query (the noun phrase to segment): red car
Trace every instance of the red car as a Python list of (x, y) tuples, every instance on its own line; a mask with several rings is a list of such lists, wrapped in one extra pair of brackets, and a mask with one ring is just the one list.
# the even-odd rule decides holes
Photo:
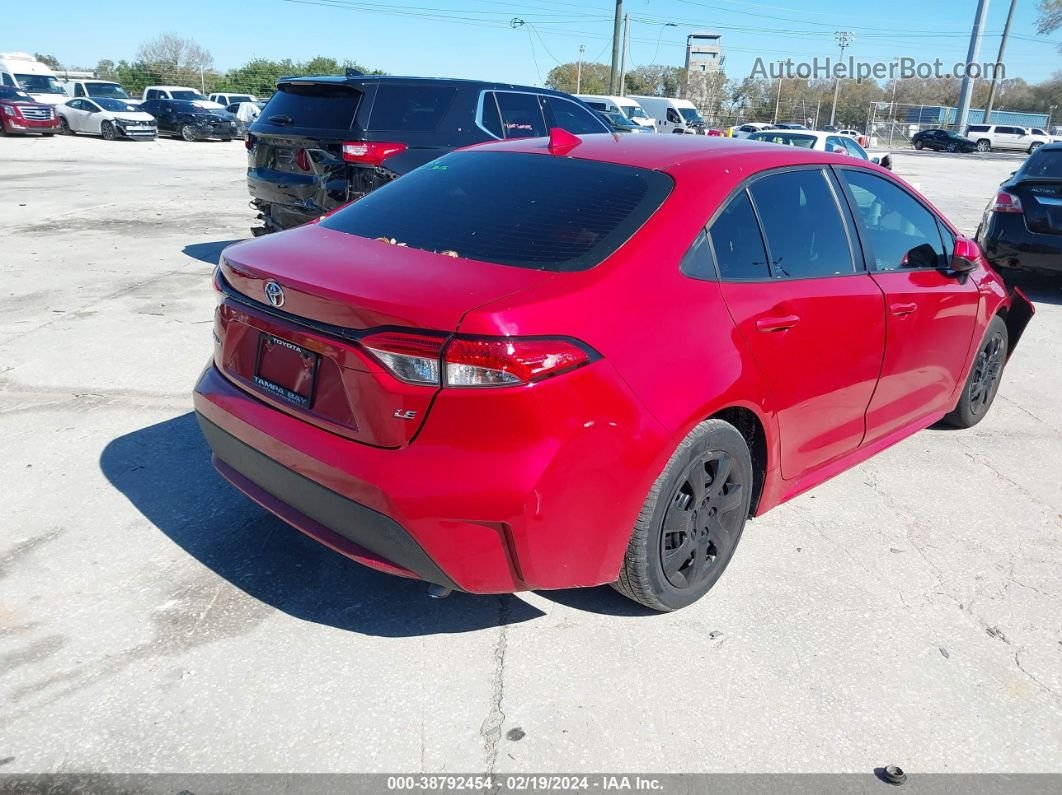
[(1009, 293), (977, 249), (913, 189), (873, 163), (800, 148), (698, 136), (574, 136), (555, 130), (551, 137), (490, 143), (446, 155), (311, 225), (227, 248), (216, 271), (215, 351), (195, 390), (195, 409), (221, 475), (260, 504), (321, 543), (376, 569), (478, 594), (612, 584), (631, 598), (660, 611), (686, 606), (711, 589), (733, 556), (746, 522), (941, 419), (963, 428), (976, 424), (992, 404), (1003, 369), (1034, 309), (1019, 292)]
[(52, 106), (34, 101), (30, 95), (18, 88), (0, 85), (0, 133), (41, 133), (48, 138), (58, 131), (60, 122)]

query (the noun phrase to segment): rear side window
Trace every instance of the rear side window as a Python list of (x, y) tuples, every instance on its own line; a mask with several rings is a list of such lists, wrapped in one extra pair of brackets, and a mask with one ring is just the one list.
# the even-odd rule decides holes
[(779, 277), (804, 278), (855, 273), (855, 268), (847, 233), (831, 186), (826, 176), (820, 169), (772, 174), (756, 181), (749, 189), (762, 223), (774, 275)]
[(505, 92), (494, 92), (500, 112), (505, 138), (541, 137), (547, 134), (538, 95), (525, 93)]
[(448, 154), (369, 194), (339, 212), (322, 220), (320, 226), (366, 238), (383, 238), (414, 248), (487, 262), (550, 271), (579, 271), (595, 266), (629, 239), (659, 207), (674, 186), (670, 177), (659, 172), (600, 162), (520, 153), (472, 152)]
[(272, 117), (288, 117), (277, 120), (284, 126), (325, 129), (349, 129), (362, 96), (361, 90), (342, 84), (282, 84), (267, 104), (261, 115), (267, 121)]
[(609, 132), (603, 123), (593, 116), (591, 112), (577, 104), (559, 97), (543, 96), (542, 101), (545, 112), (548, 128), (559, 127), (575, 135)]
[(412, 132), (425, 132), (434, 130), (448, 111), (456, 93), (456, 88), (430, 85), (401, 85), (381, 84), (377, 91), (368, 125), (369, 129), (384, 131), (398, 130)]
[(770, 276), (767, 259), (758, 221), (746, 191), (742, 192), (733, 198), (711, 226), (710, 237), (720, 277), (725, 280), (765, 279)]
[(972, 125), (967, 129), (971, 132), (987, 132), (989, 129), (989, 127), (984, 125)]

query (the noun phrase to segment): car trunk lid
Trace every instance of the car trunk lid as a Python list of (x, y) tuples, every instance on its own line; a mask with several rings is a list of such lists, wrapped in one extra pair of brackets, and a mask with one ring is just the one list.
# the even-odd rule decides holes
[[(400, 328), (426, 330), (444, 338), (454, 332), (467, 312), (496, 299), (551, 279), (554, 274), (454, 258), (329, 230), (316, 224), (227, 248), (219, 272), (223, 296), (215, 326), (218, 342), (214, 362), (231, 380), (277, 408), (350, 439), (383, 447), (398, 447), (408, 443), (424, 421), (439, 387), (401, 382), (364, 349), (359, 340), (372, 330)], [(278, 284), (284, 298), (269, 301), (266, 284)]]
[(1062, 235), (1062, 179), (1050, 178), (1033, 178), (1019, 181), (1007, 190), (1020, 198), (1028, 229), (1034, 233)]

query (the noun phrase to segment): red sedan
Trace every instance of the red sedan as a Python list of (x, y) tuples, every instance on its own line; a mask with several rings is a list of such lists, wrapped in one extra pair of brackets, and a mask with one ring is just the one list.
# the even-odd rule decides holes
[(910, 186), (873, 164), (822, 152), (704, 136), (574, 136), (555, 130), (553, 137), (486, 144), (442, 157), (314, 224), (227, 248), (216, 271), (215, 351), (194, 392), (197, 414), (221, 475), (264, 507), (332, 549), (376, 569), (478, 594), (612, 584), (629, 597), (657, 610), (681, 609), (710, 590), (731, 560), (748, 517), (759, 515), (941, 419), (964, 428), (978, 423), (993, 402), (1005, 364), (1034, 310), (1022, 294), (1008, 291), (977, 248)]

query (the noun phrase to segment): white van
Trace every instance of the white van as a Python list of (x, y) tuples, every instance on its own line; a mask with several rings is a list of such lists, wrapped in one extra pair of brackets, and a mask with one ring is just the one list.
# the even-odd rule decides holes
[(640, 127), (646, 128), (655, 132), (655, 123), (638, 102), (629, 97), (624, 97), (604, 95), (574, 95), (597, 112), (619, 112), (632, 123)]
[(259, 101), (256, 96), (244, 93), (213, 93), (209, 95), (209, 101), (215, 102), (223, 106), (227, 106), (240, 103), (255, 103)]
[(68, 97), (94, 97), (130, 100), (130, 96), (118, 82), (95, 79), (68, 79), (60, 81)]
[(37, 102), (53, 105), (66, 101), (68, 97), (56, 75), (48, 66), (34, 59), (31, 54), (15, 52), (13, 53), (0, 53), (0, 85), (20, 88), (31, 96)]
[(630, 99), (636, 100), (654, 121), (658, 132), (667, 133), (707, 134), (707, 125), (694, 104), (687, 100), (672, 98), (640, 96), (631, 96)]

